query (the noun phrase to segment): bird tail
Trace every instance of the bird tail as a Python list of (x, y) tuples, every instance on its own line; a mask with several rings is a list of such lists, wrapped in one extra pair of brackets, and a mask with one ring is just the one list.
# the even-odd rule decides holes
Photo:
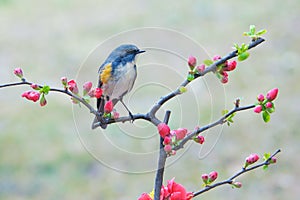
[[(102, 129), (106, 129), (107, 125), (103, 120), (102, 116), (95, 116), (94, 120), (92, 124), (92, 129), (94, 129), (100, 126)], [(104, 107), (105, 101), (103, 95), (101, 98), (97, 99), (97, 104), (98, 112), (102, 115), (104, 112)]]

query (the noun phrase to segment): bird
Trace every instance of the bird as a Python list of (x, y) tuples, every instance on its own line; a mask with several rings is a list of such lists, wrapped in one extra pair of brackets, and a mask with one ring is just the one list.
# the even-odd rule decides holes
[[(113, 50), (99, 68), (98, 72), (99, 78), (98, 84), (98, 88), (101, 88), (103, 92), (101, 97), (97, 99), (97, 108), (99, 113), (103, 116), (105, 102), (111, 100), (114, 106), (120, 101), (128, 112), (133, 121), (133, 115), (123, 101), (123, 97), (132, 90), (135, 81), (137, 76), (136, 61), (136, 55), (146, 52), (143, 50), (141, 50), (136, 46), (132, 44), (122, 44)], [(92, 130), (100, 126), (102, 129), (106, 129), (107, 125), (106, 121), (96, 116), (92, 124)]]

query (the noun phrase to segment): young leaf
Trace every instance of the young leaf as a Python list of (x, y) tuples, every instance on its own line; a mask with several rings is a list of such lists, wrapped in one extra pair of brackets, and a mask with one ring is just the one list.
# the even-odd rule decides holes
[(271, 154), (269, 153), (265, 153), (263, 157), (264, 162), (265, 161), (268, 160), (271, 156)]
[(260, 36), (266, 33), (267, 31), (268, 30), (264, 29), (259, 31), (255, 34), (258, 36)]
[(264, 169), (262, 170), (267, 170), (268, 169), (268, 165), (264, 165), (262, 168)]
[(267, 111), (263, 111), (262, 116), (265, 123), (266, 121), (266, 123), (270, 121), (270, 115)]
[(203, 63), (207, 66), (209, 66), (213, 64), (213, 61), (208, 59), (206, 60), (204, 60)]
[(47, 95), (49, 93), (50, 89), (50, 87), (46, 85), (44, 86), (40, 89), (40, 93), (43, 93)]
[(253, 35), (255, 34), (256, 30), (255, 25), (250, 25), (250, 34)]

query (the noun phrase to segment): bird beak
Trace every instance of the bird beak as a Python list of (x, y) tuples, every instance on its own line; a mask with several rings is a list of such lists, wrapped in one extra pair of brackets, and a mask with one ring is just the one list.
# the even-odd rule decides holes
[(135, 54), (138, 54), (146, 52), (145, 50), (140, 50)]

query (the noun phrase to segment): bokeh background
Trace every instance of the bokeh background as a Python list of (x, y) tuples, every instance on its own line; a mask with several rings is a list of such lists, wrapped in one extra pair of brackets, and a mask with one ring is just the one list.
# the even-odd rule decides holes
[[(190, 192), (201, 188), (201, 174), (216, 169), (223, 180), (241, 168), (244, 157), (254, 152), (261, 154), (281, 148), (283, 152), (278, 156), (279, 162), (267, 171), (257, 170), (238, 179), (244, 184), (239, 190), (226, 186), (218, 188), (203, 195), (201, 199), (296, 199), (300, 196), (297, 179), (300, 174), (298, 169), (300, 164), (299, 153), (299, 83), (299, 14), (300, 2), (296, 0), (236, 1), (231, 0), (227, 1), (216, 0), (194, 1), (189, 0), (180, 2), (168, 1), (81, 1), (61, 0), (47, 1), (25, 0), (0, 0), (0, 83), (14, 82), (16, 79), (12, 72), (15, 67), (22, 67), (28, 79), (39, 83), (60, 87), (60, 77), (65, 76), (72, 78), (79, 77), (80, 68), (92, 50), (112, 36), (121, 32), (144, 27), (157, 27), (171, 29), (185, 34), (203, 46), (210, 56), (217, 54), (223, 55), (230, 51), (233, 43), (248, 42), (240, 33), (247, 31), (250, 24), (255, 24), (258, 29), (265, 28), (269, 31), (265, 36), (267, 41), (252, 51), (248, 61), (240, 64), (225, 86), (217, 86), (218, 79), (209, 74), (208, 83), (214, 96), (213, 110), (207, 110), (207, 105), (211, 106), (211, 101), (199, 103), (199, 124), (203, 125), (218, 117), (221, 108), (230, 108), (234, 99), (239, 96), (245, 104), (253, 103), (257, 94), (275, 87), (280, 89), (279, 97), (276, 101), (276, 111), (268, 125), (261, 121), (261, 117), (250, 111), (237, 114), (234, 126), (213, 129), (206, 136), (208, 145), (204, 146), (193, 145), (168, 166), (165, 179), (170, 179), (175, 176), (177, 181), (186, 186)], [(0, 94), (1, 105), (0, 124), (0, 199), (136, 199), (143, 192), (150, 192), (153, 187), (154, 173), (150, 170), (146, 173), (130, 173), (122, 172), (145, 163), (145, 168), (156, 163), (155, 159), (146, 161), (122, 156), (111, 148), (111, 141), (123, 141), (115, 144), (129, 147), (134, 152), (151, 150), (156, 144), (152, 136), (148, 145), (140, 145), (138, 141), (123, 138), (118, 129), (113, 127), (104, 133), (100, 130), (90, 131), (90, 123), (93, 117), (84, 109), (73, 108), (67, 96), (52, 93), (48, 97), (49, 104), (44, 108), (20, 98), (20, 94), (28, 87), (16, 87), (1, 89)], [(89, 152), (83, 141), (90, 141), (102, 157), (108, 160), (115, 169), (104, 165)], [(138, 97), (142, 99), (133, 106), (137, 113), (150, 98), (156, 99), (160, 97), (142, 91)], [(186, 120), (180, 125), (192, 129), (194, 125), (195, 116), (180, 116)], [(145, 127), (141, 135), (156, 130), (140, 122), (134, 122), (141, 127)], [(162, 77), (174, 85), (173, 76), (167, 75)], [(186, 100), (186, 109), (194, 109), (193, 104)], [(174, 115), (172, 126), (177, 129), (176, 120), (178, 116)], [(97, 71), (93, 65), (86, 77)], [(95, 83), (97, 78), (93, 76), (89, 78)], [(157, 41), (164, 41), (168, 38), (157, 38)], [(211, 152), (204, 149), (209, 149), (217, 142)], [(110, 50), (105, 49), (103, 56)]]

